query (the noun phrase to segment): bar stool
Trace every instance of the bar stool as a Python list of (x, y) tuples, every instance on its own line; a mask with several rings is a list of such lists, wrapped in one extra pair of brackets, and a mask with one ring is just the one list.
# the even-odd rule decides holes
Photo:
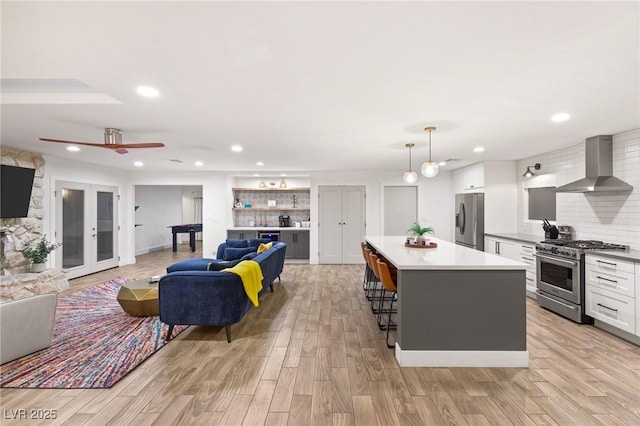
[[(379, 260), (379, 257), (375, 254), (371, 252), (369, 255), (371, 268), (373, 272), (374, 278), (374, 285), (372, 289), (371, 298), (371, 306), (373, 314), (378, 314), (379, 310), (382, 305), (384, 301), (388, 301), (392, 296), (389, 297), (385, 296), (384, 288), (381, 283), (380, 275), (378, 269), (377, 261)], [(380, 325), (380, 322), (377, 322), (381, 329), (385, 329)], [(380, 283), (380, 286), (377, 284)]]
[(370, 292), (371, 283), (373, 280), (373, 272), (370, 266), (370, 259), (368, 253), (372, 252), (371, 251), (365, 242), (361, 242), (361, 246), (364, 260), (365, 260), (365, 270), (363, 278), (363, 290), (368, 301), (371, 299)]
[[(386, 330), (386, 343), (388, 348), (393, 348), (396, 346), (389, 344), (389, 329), (397, 329), (397, 323), (392, 323), (391, 319), (392, 313), (397, 313), (397, 309), (393, 310), (393, 304), (397, 294), (397, 284), (393, 279), (389, 267), (386, 262), (378, 259), (376, 263), (378, 273), (385, 291), (391, 292), (392, 296), (388, 299), (391, 303), (389, 309), (385, 309), (384, 312), (382, 308), (383, 302), (382, 297), (380, 300), (380, 307), (378, 310), (378, 323), (381, 328), (384, 326)], [(381, 325), (381, 318), (383, 313), (384, 313), (388, 313), (387, 323)]]

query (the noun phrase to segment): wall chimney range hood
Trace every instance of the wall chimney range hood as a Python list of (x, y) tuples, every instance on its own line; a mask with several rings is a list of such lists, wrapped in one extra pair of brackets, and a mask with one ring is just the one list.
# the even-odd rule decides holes
[(629, 191), (633, 191), (633, 186), (613, 176), (613, 157), (612, 136), (608, 135), (593, 136), (585, 140), (585, 165), (586, 177), (556, 188), (556, 192), (590, 193), (595, 192), (606, 192)]

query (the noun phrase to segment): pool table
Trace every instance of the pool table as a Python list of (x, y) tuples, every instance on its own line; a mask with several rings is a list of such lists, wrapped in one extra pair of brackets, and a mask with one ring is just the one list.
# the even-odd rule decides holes
[(173, 252), (177, 252), (177, 233), (190, 233), (189, 239), (191, 251), (194, 252), (196, 247), (196, 243), (195, 234), (202, 231), (202, 224), (181, 224), (183, 225), (178, 225), (168, 226), (171, 228), (173, 236), (172, 242), (172, 246)]

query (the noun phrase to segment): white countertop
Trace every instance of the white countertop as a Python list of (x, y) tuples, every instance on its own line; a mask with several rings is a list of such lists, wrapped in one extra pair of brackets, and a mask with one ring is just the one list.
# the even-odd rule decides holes
[(535, 244), (541, 242), (545, 240), (544, 236), (538, 236), (530, 234), (518, 233), (485, 233), (485, 236), (491, 236), (528, 243)]
[(235, 231), (292, 231), (308, 231), (311, 229), (308, 227), (281, 227), (276, 226), (272, 227), (230, 227), (226, 230)]
[(366, 240), (381, 254), (400, 270), (523, 270), (527, 268), (525, 264), (502, 257), (468, 248), (446, 241), (431, 237), (431, 241), (439, 245), (435, 248), (429, 249), (405, 247), (406, 236), (365, 236)]

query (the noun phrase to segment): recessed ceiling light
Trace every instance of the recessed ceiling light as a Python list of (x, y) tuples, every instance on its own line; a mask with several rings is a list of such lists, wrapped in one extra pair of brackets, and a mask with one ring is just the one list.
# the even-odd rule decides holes
[(264, 166), (264, 162), (260, 161), (259, 161), (255, 163), (257, 164), (255, 165), (260, 166)]
[(477, 153), (481, 153), (481, 152), (485, 151), (485, 148), (480, 146), (473, 148), (473, 152)]
[(261, 175), (257, 174), (252, 175), (255, 177), (259, 177)]
[(570, 119), (570, 115), (567, 113), (561, 112), (563, 113), (558, 113), (554, 115), (551, 117), (551, 121), (556, 122), (562, 122), (567, 121)]
[(203, 166), (204, 163), (201, 161), (197, 161), (196, 160), (195, 165), (199, 167), (202, 166)]
[(241, 146), (237, 145), (233, 145), (231, 148), (232, 151), (236, 152), (240, 152), (244, 149)]
[(159, 91), (156, 89), (152, 87), (146, 86), (139, 86), (137, 89), (137, 93), (141, 95), (142, 96), (151, 98), (160, 96), (159, 95)]
[(440, 166), (446, 166), (447, 163), (444, 161), (442, 161), (437, 164)]
[(288, 174), (282, 174), (279, 176), (284, 177), (288, 176), (286, 175)]
[(134, 164), (134, 166), (139, 167), (145, 166), (143, 165), (145, 164), (141, 161), (135, 161)]
[(68, 145), (67, 150), (72, 152), (76, 152), (80, 151), (80, 148), (76, 146), (69, 146)]

